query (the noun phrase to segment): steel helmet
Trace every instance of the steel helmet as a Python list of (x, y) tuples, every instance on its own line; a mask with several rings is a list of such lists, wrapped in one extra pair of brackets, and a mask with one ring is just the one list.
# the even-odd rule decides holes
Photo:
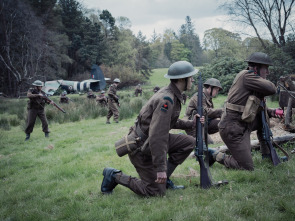
[(222, 89), (222, 88), (221, 84), (219, 80), (215, 78), (211, 78), (207, 80), (206, 81), (204, 84), (205, 85), (216, 87), (220, 88), (221, 91)]
[(87, 90), (90, 92), (92, 92), (92, 89)]
[(43, 82), (39, 80), (37, 80), (33, 82), (32, 85), (37, 86), (43, 86)]
[(118, 83), (120, 83), (120, 79), (119, 78), (115, 78), (113, 82)]
[(255, 52), (251, 54), (245, 61), (245, 62), (252, 63), (262, 64), (272, 66), (273, 64), (273, 63), (268, 55), (264, 53), (260, 52)]
[(104, 94), (106, 92), (103, 90), (102, 89), (101, 94)]
[(198, 71), (198, 70), (194, 68), (192, 64), (186, 61), (179, 61), (174, 63), (169, 67), (168, 72), (168, 73), (164, 75), (165, 78), (172, 79), (177, 79), (186, 78), (195, 75)]

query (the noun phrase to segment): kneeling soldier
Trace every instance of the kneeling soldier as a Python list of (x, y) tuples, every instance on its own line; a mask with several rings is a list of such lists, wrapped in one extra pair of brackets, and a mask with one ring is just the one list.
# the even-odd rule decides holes
[[(181, 186), (175, 186), (169, 178), (178, 165), (182, 163), (192, 151), (195, 146), (195, 139), (190, 136), (182, 134), (173, 134), (169, 133), (170, 129), (180, 129), (193, 128), (195, 125), (196, 117), (192, 120), (186, 121), (179, 119), (181, 109), (182, 97), (181, 93), (191, 88), (193, 80), (192, 76), (198, 72), (189, 62), (183, 61), (179, 61), (171, 65), (165, 77), (170, 79), (170, 84), (154, 94), (141, 110), (138, 116), (137, 121), (133, 127), (131, 127), (128, 137), (133, 137), (134, 141), (139, 139), (135, 150), (129, 153), (129, 158), (139, 175), (140, 179), (123, 174), (122, 171), (112, 168), (105, 168), (103, 172), (104, 176), (101, 187), (101, 191), (106, 194), (111, 193), (118, 183), (128, 188), (138, 195), (145, 196), (151, 196), (164, 195), (167, 188), (176, 189), (185, 187)], [(204, 117), (200, 120), (204, 123)], [(146, 146), (145, 150), (141, 147)]]

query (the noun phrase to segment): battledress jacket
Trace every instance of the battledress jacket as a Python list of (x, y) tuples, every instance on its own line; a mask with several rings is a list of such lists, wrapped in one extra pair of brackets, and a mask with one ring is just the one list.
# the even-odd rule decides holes
[(39, 93), (46, 95), (45, 92), (41, 91), (40, 92), (36, 89), (34, 88), (30, 88), (27, 93), (27, 97), (29, 98), (28, 107), (28, 109), (44, 109), (44, 107), (46, 103), (48, 104), (50, 102), (46, 102), (44, 99), (39, 96)]
[[(210, 118), (214, 119), (215, 118), (220, 118), (222, 113), (222, 109), (214, 109), (214, 106), (212, 101), (212, 97), (211, 97), (205, 92), (203, 92), (203, 99), (202, 103), (204, 111), (204, 115), (207, 115), (209, 119)], [(193, 111), (196, 110), (197, 110), (198, 97), (198, 93), (195, 93), (192, 98), (191, 98), (187, 108), (186, 111), (185, 115), (188, 117), (191, 117)]]
[(111, 102), (116, 103), (114, 102), (118, 102), (118, 96), (115, 94), (117, 93), (117, 89), (116, 85), (112, 84), (109, 88), (108, 92), (108, 96)]
[[(258, 75), (254, 74), (254, 71), (248, 70), (242, 70), (236, 77), (232, 86), (229, 91), (228, 96), (227, 102), (233, 104), (235, 104), (245, 106), (248, 98), (249, 96), (254, 94), (255, 95), (261, 100), (266, 96), (272, 95), (276, 93), (276, 88), (274, 84), (268, 80), (264, 79)], [(273, 110), (274, 109), (268, 109), (267, 107), (267, 112), (270, 117)], [(222, 121), (219, 125), (219, 127), (222, 126)], [(231, 113), (231, 110), (227, 110), (230, 111)]]
[(153, 95), (146, 105), (142, 108), (138, 117), (138, 122), (143, 133), (149, 136), (149, 146), (151, 151), (152, 159), (153, 164), (157, 172), (162, 172), (167, 170), (167, 154), (169, 147), (169, 133), (170, 129), (188, 129), (193, 127), (194, 125), (192, 120), (184, 120), (178, 119), (181, 111), (182, 96), (179, 90), (174, 83), (170, 83), (169, 86), (163, 88)]

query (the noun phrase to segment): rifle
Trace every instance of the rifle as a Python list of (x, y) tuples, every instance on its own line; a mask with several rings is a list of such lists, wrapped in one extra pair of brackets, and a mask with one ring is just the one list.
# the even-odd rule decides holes
[[(201, 188), (206, 189), (211, 187), (213, 183), (212, 183), (210, 175), (209, 167), (205, 165), (203, 157), (203, 152), (204, 152), (203, 148), (204, 142), (203, 140), (202, 125), (200, 121), (200, 118), (197, 118), (196, 127), (196, 140), (195, 155), (197, 160), (198, 160), (200, 167), (200, 184)], [(203, 92), (201, 72), (199, 73), (198, 82), (198, 100), (197, 104), (198, 104), (197, 108), (197, 112), (201, 118), (203, 115), (203, 108), (202, 104), (203, 96)]]
[(266, 142), (268, 147), (270, 151), (271, 159), (273, 163), (274, 166), (279, 165), (277, 164), (281, 163), (281, 162), (277, 154), (277, 153), (272, 144), (273, 135), (270, 129), (266, 120), (265, 109), (265, 103), (263, 99), (260, 104), (260, 105), (262, 108), (261, 112), (262, 124), (262, 133), (263, 141), (265, 141)]
[(44, 91), (41, 91), (44, 93), (42, 97), (43, 99), (50, 103), (52, 102), (55, 107), (64, 113), (66, 113), (65, 110), (64, 110), (59, 106), (52, 100), (48, 97)]

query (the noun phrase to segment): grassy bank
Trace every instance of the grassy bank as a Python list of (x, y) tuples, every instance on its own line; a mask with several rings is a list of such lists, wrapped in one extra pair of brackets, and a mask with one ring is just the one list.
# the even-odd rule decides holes
[[(45, 138), (40, 124), (36, 125), (29, 141), (25, 142), (22, 124), (9, 123), (9, 130), (0, 127), (0, 220), (117, 220), (178, 220), (295, 220), (295, 162), (293, 158), (275, 167), (268, 161), (262, 161), (259, 152), (253, 152), (255, 168), (253, 172), (229, 170), (218, 164), (214, 164), (211, 171), (214, 180), (229, 180), (229, 184), (218, 189), (214, 188), (204, 190), (199, 188), (199, 164), (195, 159), (189, 158), (180, 166), (176, 170), (172, 177), (175, 184), (182, 184), (186, 186), (186, 190), (174, 191), (168, 191), (165, 197), (149, 198), (141, 198), (123, 186), (117, 186), (113, 195), (105, 196), (100, 193), (100, 186), (103, 178), (102, 173), (104, 167), (113, 167), (121, 170), (125, 173), (134, 176), (138, 176), (127, 156), (119, 157), (115, 154), (114, 143), (128, 133), (128, 128), (132, 126), (139, 109), (152, 94), (145, 86), (143, 99), (135, 98), (132, 91), (120, 91), (121, 106), (121, 113), (127, 112), (128, 116), (122, 116), (119, 124), (105, 125), (105, 114), (93, 116), (98, 107), (94, 104), (81, 103), (84, 105), (74, 106), (81, 102), (89, 102), (76, 94), (72, 97), (75, 103), (65, 106), (68, 116), (58, 112), (52, 107), (47, 107), (47, 111), (55, 112), (49, 120), (51, 133), (49, 138)], [(17, 119), (25, 116), (25, 106), (26, 100), (6, 100), (6, 106), (1, 101), (0, 110), (0, 119), (5, 119), (12, 116)], [(56, 119), (69, 116), (76, 111), (78, 120), (64, 120), (60, 122)], [(221, 107), (226, 97), (221, 95), (215, 99), (215, 107)], [(284, 147), (289, 151), (294, 148), (290, 142)], [(268, 106), (277, 107), (277, 102), (268, 102)], [(159, 72), (156, 77), (161, 77), (163, 73)], [(185, 113), (183, 107), (181, 116)]]

